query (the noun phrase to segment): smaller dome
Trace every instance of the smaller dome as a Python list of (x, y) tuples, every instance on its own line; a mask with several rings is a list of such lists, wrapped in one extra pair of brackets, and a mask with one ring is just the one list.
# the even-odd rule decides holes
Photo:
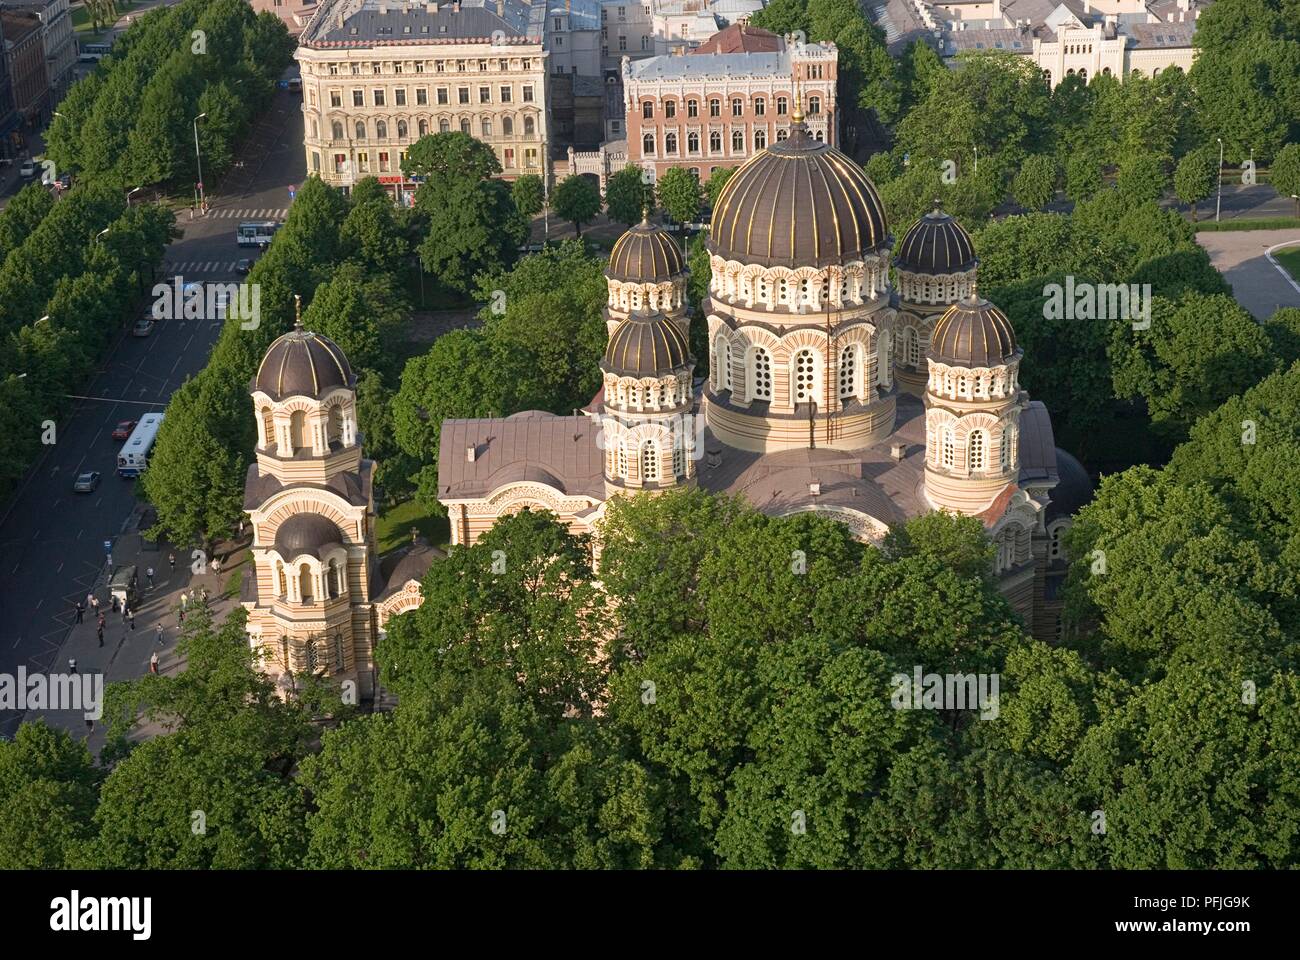
[(341, 386), (351, 388), (356, 380), (342, 350), (328, 337), (303, 329), (299, 322), (293, 330), (274, 341), (268, 349), (259, 367), (253, 383), (253, 389), (263, 392), (276, 401), (292, 396), (303, 396), (318, 399), (331, 389)]
[(290, 560), (303, 554), (318, 556), (320, 548), (328, 544), (343, 542), (343, 535), (336, 525), (326, 518), (316, 514), (303, 513), (292, 516), (283, 522), (277, 530), (273, 546), (283, 559)]
[(1046, 513), (1049, 522), (1059, 517), (1070, 517), (1090, 501), (1094, 492), (1092, 481), (1086, 470), (1076, 458), (1058, 446), (1055, 451), (1059, 483), (1050, 491), (1050, 500)]
[(674, 323), (662, 314), (643, 307), (620, 322), (611, 336), (601, 366), (602, 371), (616, 375), (643, 376), (665, 375), (690, 365), (692, 361), (686, 338)]
[(671, 279), (686, 271), (685, 259), (678, 245), (662, 226), (650, 223), (647, 214), (640, 223), (622, 234), (613, 246), (605, 276), (612, 280), (640, 283), (655, 283)]
[(963, 227), (941, 208), (940, 201), (936, 200), (932, 211), (919, 218), (905, 234), (894, 262), (900, 270), (934, 275), (964, 272), (976, 268), (977, 261), (971, 237)]
[(936, 362), (965, 367), (984, 367), (1002, 364), (1014, 358), (1018, 350), (1012, 325), (1006, 316), (995, 306), (973, 291), (970, 296), (951, 305), (936, 323), (931, 338), (931, 356)]

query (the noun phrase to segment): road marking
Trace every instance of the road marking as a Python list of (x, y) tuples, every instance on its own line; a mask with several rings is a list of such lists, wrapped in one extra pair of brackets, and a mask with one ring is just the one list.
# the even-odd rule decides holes
[(84, 532), (84, 528), (79, 530), (78, 534), (76, 539), (80, 540)]
[(35, 608), (37, 610), (41, 609), (40, 608), (43, 604), (43, 599), (39, 600)]
[(102, 501), (102, 496), (101, 496), (96, 500), (95, 507), (97, 508), (101, 505)]
[(61, 562), (56, 570), (56, 574), (61, 572), (65, 563)]
[(21, 635), (14, 643), (11, 648), (15, 648), (18, 646), (22, 639)]
[(36, 542), (39, 538), (40, 530), (38, 529), (33, 537), (33, 542)]

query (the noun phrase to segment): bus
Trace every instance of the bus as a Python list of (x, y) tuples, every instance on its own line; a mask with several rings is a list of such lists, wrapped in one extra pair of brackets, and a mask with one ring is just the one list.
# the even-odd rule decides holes
[(255, 221), (240, 223), (237, 234), (237, 244), (242, 247), (249, 246), (265, 247), (269, 245), (275, 233), (281, 225), (278, 221)]
[(112, 43), (88, 43), (80, 46), (79, 62), (97, 62), (112, 51)]
[(144, 416), (139, 422), (119, 453), (117, 461), (117, 472), (121, 478), (136, 478), (146, 469), (149, 455), (156, 439), (157, 434), (164, 417), (163, 413), (152, 413)]

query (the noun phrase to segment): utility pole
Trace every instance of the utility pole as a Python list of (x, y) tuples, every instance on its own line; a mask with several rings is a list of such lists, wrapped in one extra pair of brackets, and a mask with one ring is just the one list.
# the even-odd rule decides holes
[(1218, 171), (1217, 177), (1218, 181), (1218, 186), (1216, 202), (1216, 214), (1215, 221), (1219, 223), (1221, 210), (1222, 180), (1222, 173), (1224, 150), (1224, 146), (1222, 138), (1216, 138), (1218, 142), (1220, 149)]
[(199, 207), (201, 212), (205, 211), (206, 204), (201, 163), (201, 155), (197, 130), (197, 124), (199, 120), (206, 118), (206, 111), (194, 118), (193, 122), (194, 136), (194, 140), (196, 152), (196, 164), (198, 176), (197, 187)]

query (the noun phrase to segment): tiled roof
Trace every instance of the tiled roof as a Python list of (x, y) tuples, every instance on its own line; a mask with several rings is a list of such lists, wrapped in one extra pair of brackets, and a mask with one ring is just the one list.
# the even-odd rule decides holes
[(439, 4), (407, 3), (394, 0), (325, 0), (300, 38), (302, 44), (311, 47), (342, 47), (384, 44), (420, 44), (458, 42), (473, 40), (501, 43), (540, 42), (544, 34), (544, 5), (533, 6), (522, 0), (464, 0)]
[[(568, 495), (604, 498), (603, 454), (597, 445), (598, 423), (587, 416), (563, 417), (531, 410), (508, 418), (449, 419), (442, 423), (438, 479), (440, 500), (483, 497), (506, 483), (528, 480), (545, 483)], [(475, 460), (468, 460), (467, 448), (475, 448)]]
[(743, 24), (734, 24), (714, 34), (699, 47), (691, 52), (692, 57), (713, 53), (724, 54), (742, 52), (778, 52), (784, 49), (784, 42), (780, 36), (763, 29)]

